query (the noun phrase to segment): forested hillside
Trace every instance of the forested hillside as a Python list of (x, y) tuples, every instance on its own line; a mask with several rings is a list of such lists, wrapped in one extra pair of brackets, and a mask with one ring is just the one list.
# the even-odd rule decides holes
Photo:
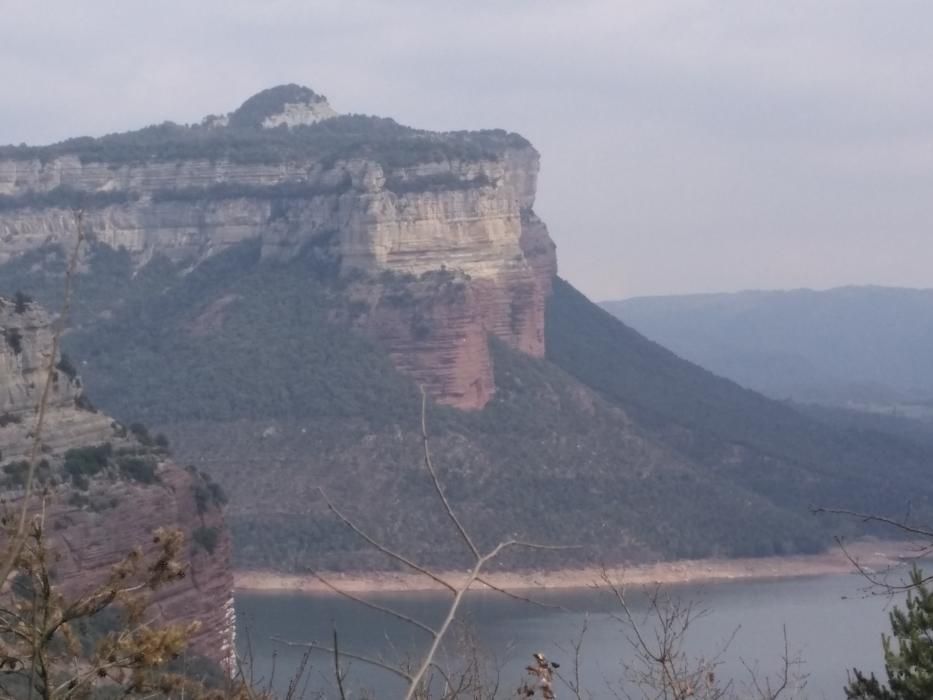
[[(509, 534), (583, 547), (552, 556), (585, 561), (812, 552), (829, 544), (832, 533), (851, 531), (851, 523), (821, 520), (809, 513), (811, 505), (832, 505), (900, 514), (908, 501), (918, 516), (931, 514), (933, 449), (871, 430), (847, 430), (826, 425), (688, 363), (619, 322), (559, 279), (547, 305), (547, 359), (535, 359), (493, 342), (496, 394), (482, 411), (463, 411), (431, 404), (428, 417), (433, 449), (452, 503), (487, 544)], [(411, 381), (394, 370), (380, 346), (354, 331), (353, 279), (341, 278), (313, 248), (289, 263), (261, 262), (258, 245), (246, 242), (189, 270), (157, 258), (134, 274), (129, 257), (96, 245), (78, 282), (75, 327), (66, 338), (66, 350), (88, 380), (91, 400), (126, 422), (141, 421), (168, 435), (178, 458), (213, 475), (229, 494), (237, 565), (292, 570), (386, 566), (326, 511), (319, 488), (380, 537), (437, 564), (456, 564), (462, 554), (435, 504), (420, 459), (418, 390)], [(62, 270), (60, 254), (48, 249), (0, 266), (0, 291), (30, 293), (54, 304)], [(531, 562), (516, 556), (511, 565)]]
[(721, 375), (778, 398), (829, 403), (852, 403), (868, 407), (929, 402), (933, 397), (933, 290), (868, 287), (845, 287), (824, 291), (802, 290), (637, 298), (603, 303), (604, 307), (629, 325), (677, 353)]

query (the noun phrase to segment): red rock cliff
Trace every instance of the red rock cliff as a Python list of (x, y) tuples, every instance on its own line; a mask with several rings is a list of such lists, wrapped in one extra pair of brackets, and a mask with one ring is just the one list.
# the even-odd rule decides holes
[(500, 171), (493, 184), (471, 190), (427, 191), (385, 196), (378, 221), (372, 221), (367, 240), (385, 252), (381, 259), (349, 257), (346, 270), (358, 265), (368, 272), (383, 271), (379, 294), (370, 290), (357, 293), (372, 306), (362, 325), (387, 348), (398, 368), (414, 377), (437, 401), (465, 409), (481, 409), (496, 391), (487, 338), (492, 334), (516, 349), (538, 358), (545, 355), (545, 305), (556, 270), (555, 247), (544, 224), (532, 211), (539, 156), (530, 148), (511, 151), (496, 164)]

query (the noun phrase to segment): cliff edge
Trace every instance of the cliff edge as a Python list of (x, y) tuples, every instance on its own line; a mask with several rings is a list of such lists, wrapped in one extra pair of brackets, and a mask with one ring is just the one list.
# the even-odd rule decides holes
[[(533, 357), (545, 356), (544, 308), (556, 270), (555, 249), (544, 224), (533, 212), (540, 155), (523, 137), (501, 131), (435, 133), (406, 128), (389, 119), (337, 115), (326, 100), (307, 88), (291, 85), (264, 90), (225, 117), (211, 117), (198, 126), (167, 124), (97, 139), (79, 138), (46, 147), (0, 147), (0, 263), (47, 244), (67, 244), (76, 234), (70, 208), (81, 205), (95, 239), (115, 249), (126, 248), (140, 267), (158, 256), (192, 267), (245, 240), (260, 240), (264, 261), (289, 261), (311, 248), (335, 266), (343, 279), (354, 282), (358, 311), (352, 322), (384, 345), (395, 363), (441, 402), (467, 409), (483, 408), (495, 390), (487, 334)], [(442, 278), (450, 284), (441, 289), (436, 282)]]
[[(35, 475), (46, 495), (45, 515), (52, 547), (60, 557), (55, 570), (63, 590), (78, 592), (96, 587), (135, 546), (152, 547), (152, 533), (160, 527), (178, 528), (185, 534), (187, 574), (182, 581), (163, 587), (153, 594), (153, 608), (164, 623), (200, 621), (189, 648), (195, 653), (224, 664), (231, 659), (234, 637), (233, 583), (230, 560), (230, 541), (221, 511), (223, 495), (210, 480), (195, 471), (180, 468), (167, 457), (163, 442), (152, 437), (139, 425), (129, 429), (93, 408), (84, 397), (80, 379), (69, 361), (61, 356), (54, 358), (55, 368), (40, 446), (42, 457)], [(50, 317), (37, 304), (21, 296), (14, 300), (0, 297), (0, 496), (13, 507), (23, 498), (28, 455), (32, 448), (37, 406), (46, 378), (53, 345)]]

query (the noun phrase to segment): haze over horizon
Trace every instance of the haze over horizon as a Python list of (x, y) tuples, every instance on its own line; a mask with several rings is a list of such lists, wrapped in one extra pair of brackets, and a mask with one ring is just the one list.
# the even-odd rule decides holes
[(925, 31), (933, 17), (933, 6), (918, 2), (815, 2), (766, 6), (692, 0), (658, 6), (606, 0), (565, 3), (519, 0), (508, 5), (482, 0), (466, 6), (405, 0), (390, 5), (373, 0), (241, 2), (103, 2), (87, 5), (4, 1), (0, 62), (7, 88), (0, 96), (0, 141), (38, 143), (131, 129), (162, 120), (197, 123), (205, 114), (231, 111), (249, 95), (275, 84), (297, 81), (325, 94), (337, 110), (390, 116), (405, 124), (430, 129), (506, 128), (526, 135), (543, 155), (538, 208), (559, 247), (561, 273), (595, 299), (766, 288), (826, 288), (855, 284), (933, 287), (933, 238), (925, 231), (933, 217), (933, 53)]

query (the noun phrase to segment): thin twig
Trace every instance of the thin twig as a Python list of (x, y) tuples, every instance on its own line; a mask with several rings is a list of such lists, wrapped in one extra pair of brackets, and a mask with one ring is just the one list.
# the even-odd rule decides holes
[(341, 512), (336, 507), (329, 499), (322, 488), (318, 488), (328, 507), (343, 523), (359, 536), (381, 552), (410, 568), (430, 578), (451, 592), (455, 594), (458, 590), (444, 579), (400, 554), (394, 552), (377, 541), (361, 529)]
[(388, 615), (419, 628), (426, 632), (432, 636), (436, 636), (437, 632), (433, 628), (422, 622), (388, 607), (382, 606), (355, 595), (340, 588), (318, 573), (311, 569), (310, 574), (331, 590), (339, 595), (359, 604), (369, 608)]
[(892, 518), (843, 509), (839, 509), (819, 507), (811, 509), (812, 514), (823, 514), (842, 515), (858, 519), (865, 523), (870, 522), (885, 524), (908, 533), (919, 535), (925, 538), (933, 538), (933, 531), (927, 529), (909, 525), (905, 522), (896, 520)]
[(22, 551), (26, 539), (25, 532), (31, 497), (34, 488), (35, 474), (41, 448), (42, 435), (51, 388), (54, 382), (56, 359), (66, 319), (70, 311), (73, 281), (81, 246), (85, 239), (83, 219), (84, 214), (83, 210), (76, 210), (74, 214), (77, 230), (77, 238), (66, 269), (63, 304), (61, 313), (53, 331), (51, 348), (45, 382), (36, 409), (36, 419), (28, 463), (25, 490), (16, 529), (0, 566), (0, 587), (5, 583)]
[(500, 594), (518, 601), (524, 602), (544, 609), (557, 610), (563, 612), (572, 612), (564, 606), (545, 603), (529, 597), (523, 596), (491, 583), (486, 577), (478, 576), (475, 581)]
[(333, 626), (333, 647), (334, 651), (333, 656), (334, 660), (335, 674), (340, 700), (346, 700), (346, 696), (343, 684), (343, 679), (339, 661), (339, 654), (338, 637), (336, 625)]
[(426, 418), (427, 397), (423, 386), (419, 386), (422, 398), (421, 417), (421, 433), (425, 465), (430, 475), (434, 489), (442, 503), (445, 511), (463, 540), (467, 544), (475, 559), (480, 559), (480, 552), (454, 512), (441, 486), (430, 455)]
[[(341, 650), (340, 655), (344, 657), (353, 659), (380, 668), (400, 677), (409, 682), (412, 682), (412, 676), (404, 671), (377, 659)], [(319, 644), (315, 642), (296, 642), (287, 640), (277, 637), (271, 637), (272, 641), (291, 647), (300, 647), (334, 654), (336, 650), (332, 647)]]

